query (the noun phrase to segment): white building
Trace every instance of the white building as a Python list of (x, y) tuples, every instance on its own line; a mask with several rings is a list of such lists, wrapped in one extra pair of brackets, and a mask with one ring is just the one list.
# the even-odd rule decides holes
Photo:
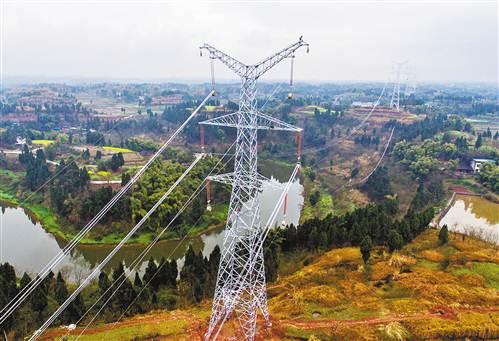
[(492, 159), (489, 159), (473, 158), (470, 164), (471, 168), (472, 168), (474, 173), (479, 173), (483, 165), (484, 164), (488, 162), (494, 163), (496, 162)]

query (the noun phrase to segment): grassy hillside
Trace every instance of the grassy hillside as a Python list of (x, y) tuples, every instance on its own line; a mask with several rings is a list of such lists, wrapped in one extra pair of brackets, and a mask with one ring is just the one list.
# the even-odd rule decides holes
[[(272, 321), (271, 328), (265, 328), (263, 322), (259, 321), (257, 339), (308, 339), (313, 336), (319, 339), (380, 339), (385, 340), (463, 338), (499, 338), (499, 254), (496, 247), (470, 238), (463, 239), (461, 235), (451, 234), (448, 245), (439, 246), (437, 230), (428, 230), (398, 253), (388, 254), (382, 247), (375, 250), (368, 265), (364, 265), (358, 248), (343, 248), (330, 251), (303, 262), (307, 265), (269, 285), (269, 305)], [(211, 302), (204, 302), (201, 306), (185, 310), (161, 311), (135, 317), (115, 325), (103, 325), (90, 328), (85, 332), (84, 340), (95, 340), (104, 338), (110, 340), (164, 339), (187, 340), (201, 340), (208, 323)], [(229, 322), (221, 334), (222, 340), (238, 334), (235, 323)], [(53, 329), (45, 335), (46, 339), (64, 335), (65, 331), (61, 329)], [(297, 262), (295, 257), (287, 261)]]

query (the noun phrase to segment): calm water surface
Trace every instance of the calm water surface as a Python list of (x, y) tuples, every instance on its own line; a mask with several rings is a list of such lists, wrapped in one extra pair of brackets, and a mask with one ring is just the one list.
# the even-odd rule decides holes
[[(0, 204), (1, 208), (0, 251), (0, 261), (12, 263), (20, 277), (25, 271), (31, 274), (37, 274), (67, 243), (60, 240), (44, 230), (40, 223), (34, 220), (21, 208)], [(162, 257), (176, 259), (179, 267), (183, 265), (183, 257), (190, 243), (196, 251), (202, 251), (204, 256), (208, 256), (216, 246), (222, 243), (224, 227), (220, 227), (193, 238), (181, 242), (177, 240), (161, 241), (155, 245), (139, 267), (140, 271), (143, 272), (150, 256), (158, 260)], [(66, 278), (79, 283), (115, 246), (109, 245), (78, 245), (61, 263), (55, 270), (63, 272)], [(288, 195), (286, 222), (298, 224), (303, 203), (303, 187), (297, 179), (291, 186)], [(272, 185), (281, 183), (272, 177), (270, 182), (263, 185), (261, 195), (260, 193), (262, 223), (266, 222), (281, 192)], [(127, 269), (145, 247), (144, 245), (125, 245), (113, 258), (104, 269), (108, 270), (116, 266), (120, 261), (124, 262)], [(276, 219), (277, 224), (284, 220), (282, 209), (281, 209)]]
[(494, 203), (478, 196), (471, 196), (457, 195), (456, 199), (452, 207), (440, 222), (440, 226), (447, 224), (449, 230), (476, 236), (484, 240), (499, 244), (499, 204)]

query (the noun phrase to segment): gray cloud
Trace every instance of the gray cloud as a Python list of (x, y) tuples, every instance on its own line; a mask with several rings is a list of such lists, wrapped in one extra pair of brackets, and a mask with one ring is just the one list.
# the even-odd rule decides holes
[[(411, 70), (419, 80), (440, 81), (477, 81), (496, 82), (498, 54), (497, 7), (496, 3), (357, 3), (323, 3), (319, 2), (281, 3), (176, 2), (156, 3), (107, 2), (103, 3), (78, 1), (73, 3), (50, 2), (40, 3), (4, 3), (3, 46), (5, 76), (81, 77), (165, 80), (176, 79), (209, 80), (208, 58), (199, 58), (197, 47), (204, 42), (209, 42), (244, 62), (253, 63), (294, 41), (301, 35), (311, 44), (310, 54), (300, 53), (296, 59), (296, 78), (300, 80), (384, 80), (390, 75), (392, 60), (409, 60)], [(288, 63), (276, 68), (266, 79), (287, 79), (289, 72)], [(233, 76), (217, 64), (217, 78), (224, 80)]]

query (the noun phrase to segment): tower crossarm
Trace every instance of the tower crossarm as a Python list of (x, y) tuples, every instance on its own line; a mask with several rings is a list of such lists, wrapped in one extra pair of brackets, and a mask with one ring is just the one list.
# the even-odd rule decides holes
[(298, 41), (285, 48), (271, 56), (267, 58), (252, 66), (254, 70), (253, 77), (258, 78), (276, 65), (284, 59), (290, 57), (294, 57), (294, 52), (300, 48), (306, 45), (308, 53), (308, 48), (309, 44), (304, 41), (301, 36)]
[[(257, 119), (257, 129), (272, 130), (286, 131), (297, 132), (301, 132), (302, 128), (297, 127), (285, 122), (266, 114), (258, 112), (256, 113)], [(201, 122), (198, 124), (206, 125), (221, 126), (237, 128), (253, 128), (253, 127), (242, 125), (238, 120), (238, 112), (224, 115)]]
[(210, 58), (219, 60), (231, 70), (237, 74), (238, 76), (243, 77), (248, 67), (244, 64), (236, 59), (225, 53), (210, 45), (206, 43), (199, 47), (202, 53), (202, 50), (207, 50), (210, 54)]
[(264, 113), (258, 112), (257, 115), (258, 119), (259, 129), (264, 129), (277, 130), (297, 132), (301, 132), (303, 129), (290, 124)]
[[(277, 189), (281, 190), (285, 187), (284, 186), (278, 182), (271, 181), (271, 180), (263, 175), (258, 173), (257, 176), (257, 182), (256, 186), (259, 191), (264, 183), (273, 189)], [(207, 178), (211, 181), (217, 182), (228, 185), (232, 185), (234, 182), (234, 172), (229, 172), (231, 173), (227, 173), (210, 176)]]

